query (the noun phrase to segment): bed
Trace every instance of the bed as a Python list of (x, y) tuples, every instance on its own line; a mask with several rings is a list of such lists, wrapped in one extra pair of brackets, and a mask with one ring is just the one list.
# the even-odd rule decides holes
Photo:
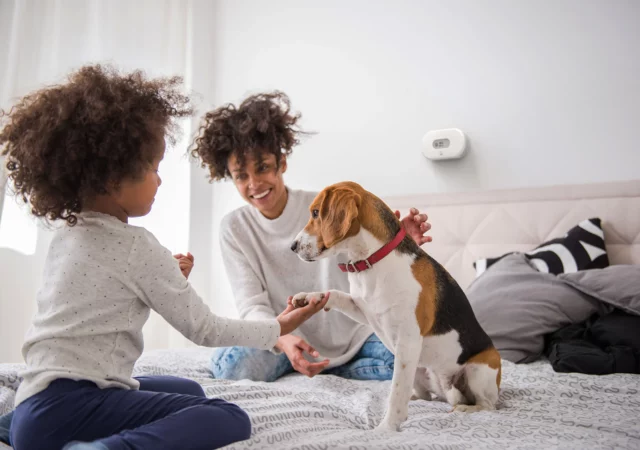
[[(147, 352), (136, 364), (135, 375), (174, 375), (195, 379), (203, 385), (207, 394), (237, 403), (250, 413), (253, 425), (252, 439), (226, 447), (230, 449), (436, 449), (489, 448), (493, 449), (586, 448), (639, 449), (640, 440), (640, 375), (621, 373), (599, 376), (576, 373), (556, 373), (544, 357), (530, 364), (518, 364), (503, 360), (503, 377), (498, 410), (467, 415), (450, 413), (451, 407), (443, 402), (411, 401), (409, 415), (400, 433), (374, 433), (371, 429), (382, 419), (390, 382), (355, 381), (324, 375), (310, 379), (298, 374), (289, 375), (273, 383), (217, 380), (211, 378), (208, 366), (211, 349), (194, 348)], [(562, 233), (580, 220), (596, 215), (601, 218), (611, 264), (640, 264), (640, 185), (639, 181), (455, 194), (441, 194), (386, 198), (388, 205), (404, 211), (411, 205), (428, 212), (433, 228), (434, 241), (426, 247), (427, 251), (447, 268), (465, 289), (475, 277), (474, 260), (511, 251), (526, 251), (545, 240)], [(0, 412), (10, 411), (19, 381), (20, 364), (0, 364)]]

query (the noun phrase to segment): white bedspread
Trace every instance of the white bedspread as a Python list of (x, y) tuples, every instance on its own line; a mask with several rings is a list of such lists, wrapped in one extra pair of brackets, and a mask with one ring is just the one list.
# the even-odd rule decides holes
[[(640, 449), (640, 376), (627, 374), (600, 376), (555, 373), (549, 364), (543, 361), (528, 365), (516, 365), (503, 360), (503, 380), (498, 411), (469, 414), (450, 413), (451, 407), (442, 402), (412, 401), (409, 408), (409, 417), (399, 433), (377, 433), (371, 430), (383, 416), (390, 382), (353, 381), (331, 376), (320, 376), (310, 379), (298, 374), (287, 376), (273, 383), (235, 382), (211, 379), (208, 368), (209, 349), (202, 349), (149, 352), (143, 356), (136, 366), (135, 375), (173, 375), (191, 378), (202, 383), (208, 396), (214, 396), (236, 403), (248, 412), (253, 422), (252, 439), (226, 447), (230, 449), (339, 449), (360, 450), (391, 449), (536, 449), (547, 448), (580, 449)], [(0, 364), (0, 413), (11, 409), (15, 389), (20, 381), (15, 375), (21, 365)]]

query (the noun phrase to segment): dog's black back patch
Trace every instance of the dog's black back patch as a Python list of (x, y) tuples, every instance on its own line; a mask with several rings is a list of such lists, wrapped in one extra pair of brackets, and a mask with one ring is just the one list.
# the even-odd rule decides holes
[[(453, 329), (459, 333), (459, 342), (462, 348), (462, 352), (457, 360), (458, 364), (464, 364), (468, 359), (484, 350), (493, 346), (492, 341), (479, 324), (465, 294), (453, 277), (434, 259), (421, 249), (411, 237), (406, 236), (396, 249), (399, 253), (413, 255), (416, 261), (424, 258), (434, 268), (436, 283), (436, 316), (433, 329), (430, 334), (435, 335), (445, 334)], [(392, 239), (400, 230), (400, 223), (389, 207), (380, 200), (376, 206), (382, 220), (389, 232), (388, 240)]]
[(459, 333), (459, 342), (462, 348), (462, 352), (457, 360), (458, 364), (463, 364), (471, 357), (493, 346), (492, 341), (480, 325), (466, 296), (458, 284), (438, 262), (423, 252), (425, 256), (433, 266), (436, 277), (436, 316), (432, 334), (436, 335), (445, 334), (453, 329)]

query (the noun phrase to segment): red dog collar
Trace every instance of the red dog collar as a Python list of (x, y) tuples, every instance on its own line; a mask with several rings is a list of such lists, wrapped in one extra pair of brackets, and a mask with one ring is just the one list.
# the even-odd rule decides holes
[(373, 264), (374, 264), (381, 260), (397, 247), (404, 238), (406, 234), (405, 230), (402, 226), (400, 230), (394, 238), (394, 239), (378, 250), (367, 259), (354, 262), (342, 263), (338, 264), (338, 265), (342, 272), (360, 272), (371, 268)]

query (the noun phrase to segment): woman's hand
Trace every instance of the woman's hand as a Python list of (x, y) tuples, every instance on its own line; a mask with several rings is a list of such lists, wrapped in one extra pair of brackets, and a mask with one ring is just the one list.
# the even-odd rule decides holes
[(281, 325), (281, 335), (277, 342), (276, 347), (286, 354), (292, 365), (295, 370), (309, 377), (312, 377), (321, 372), (329, 363), (328, 358), (321, 362), (312, 363), (305, 359), (304, 352), (306, 352), (313, 357), (318, 357), (319, 353), (305, 341), (300, 337), (288, 334), (317, 312), (323, 309), (330, 297), (330, 293), (326, 293), (322, 298), (312, 298), (307, 305), (303, 307), (294, 308), (292, 301), (293, 297), (289, 297), (287, 303), (287, 308), (277, 318)]
[(329, 363), (328, 359), (318, 362), (309, 362), (304, 356), (304, 352), (315, 358), (319, 357), (319, 353), (304, 340), (298, 336), (290, 335), (286, 335), (279, 338), (276, 347), (285, 353), (295, 370), (309, 377), (313, 377), (326, 368)]
[[(431, 224), (428, 223), (428, 217), (426, 214), (422, 214), (415, 208), (410, 208), (409, 214), (401, 220), (401, 223), (407, 233), (419, 246), (432, 241), (432, 236), (424, 236), (431, 228)], [(395, 214), (398, 219), (400, 219), (400, 212), (396, 210)]]
[(173, 255), (174, 258), (178, 260), (179, 266), (182, 273), (187, 279), (194, 265), (194, 256), (189, 252), (185, 255), (181, 254)]

